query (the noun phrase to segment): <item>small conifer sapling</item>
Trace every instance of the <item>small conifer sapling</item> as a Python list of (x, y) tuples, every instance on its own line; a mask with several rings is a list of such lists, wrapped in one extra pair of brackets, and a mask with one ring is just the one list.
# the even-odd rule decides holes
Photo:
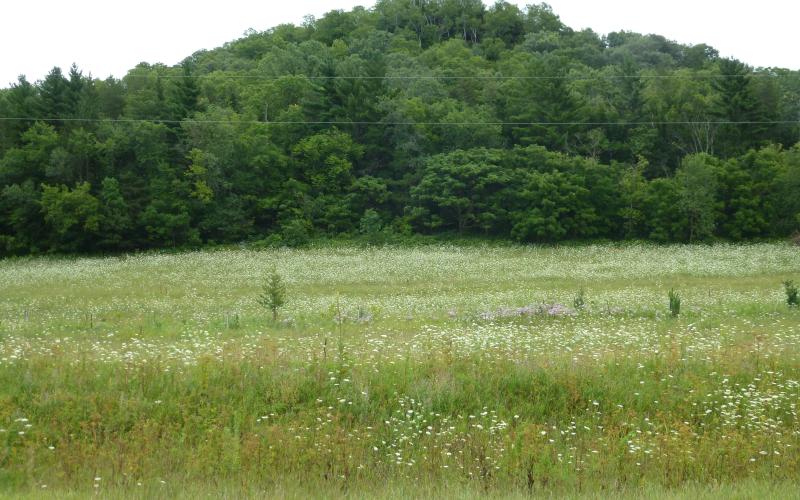
[(273, 321), (277, 321), (279, 310), (285, 305), (286, 299), (286, 288), (282, 278), (274, 268), (270, 275), (262, 287), (262, 292), (258, 299), (258, 303), (272, 312)]

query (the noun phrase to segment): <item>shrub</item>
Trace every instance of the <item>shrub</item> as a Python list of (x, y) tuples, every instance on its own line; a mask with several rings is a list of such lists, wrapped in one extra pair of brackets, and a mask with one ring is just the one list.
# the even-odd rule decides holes
[(668, 294), (669, 302), (669, 306), (670, 312), (673, 317), (677, 317), (680, 314), (681, 302), (680, 294), (673, 289), (671, 289)]
[(796, 307), (800, 304), (800, 300), (798, 297), (798, 289), (792, 280), (788, 280), (783, 283), (785, 289), (786, 297), (787, 304), (791, 307)]

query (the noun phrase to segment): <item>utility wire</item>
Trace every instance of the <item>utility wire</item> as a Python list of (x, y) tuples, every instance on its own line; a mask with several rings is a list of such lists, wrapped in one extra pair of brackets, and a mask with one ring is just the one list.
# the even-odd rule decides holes
[[(192, 76), (194, 75), (155, 75), (156, 78), (169, 79), (210, 79), (214, 78), (227, 79), (276, 80), (284, 78), (302, 78), (310, 80), (607, 80), (624, 79), (665, 80), (672, 79), (685, 80), (718, 79), (741, 77), (766, 78), (800, 77), (800, 72), (783, 74), (763, 73), (736, 74), (728, 75), (559, 75), (537, 76), (487, 75), (478, 75), (436, 76), (432, 75), (398, 76), (387, 75), (383, 76), (342, 76), (338, 75), (324, 76), (294, 75), (231, 75), (223, 74), (219, 75), (211, 74)], [(151, 74), (139, 74), (133, 73), (120, 78), (150, 78), (155, 76)]]
[(64, 123), (79, 122), (94, 123), (98, 122), (115, 123), (152, 123), (175, 124), (196, 124), (287, 125), (353, 125), (386, 126), (412, 126), (416, 125), (425, 126), (649, 126), (694, 125), (793, 125), (800, 124), (800, 120), (744, 121), (721, 121), (699, 120), (671, 121), (598, 121), (583, 122), (575, 121), (531, 121), (509, 122), (502, 121), (484, 122), (426, 122), (404, 121), (349, 121), (341, 120), (319, 121), (279, 121), (241, 120), (236, 121), (226, 120), (198, 120), (186, 119), (182, 120), (166, 119), (134, 119), (120, 118), (114, 119), (92, 118), (48, 118), (26, 117), (0, 117), (0, 121), (10, 122), (19, 121), (64, 122)]

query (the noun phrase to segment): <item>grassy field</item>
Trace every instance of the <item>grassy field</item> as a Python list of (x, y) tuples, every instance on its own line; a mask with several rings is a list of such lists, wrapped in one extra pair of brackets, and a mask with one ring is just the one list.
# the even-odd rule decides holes
[[(800, 281), (800, 248), (780, 244), (700, 246), (446, 247), (379, 249), (336, 248), (258, 251), (236, 250), (107, 258), (0, 260), (0, 495), (62, 498), (99, 494), (110, 497), (373, 496), (392, 498), (409, 496), (452, 497), (555, 495), (574, 497), (730, 498), (797, 497), (800, 486), (800, 311), (787, 306), (782, 281)], [(289, 298), (277, 321), (256, 303), (260, 286), (274, 266), (285, 279)], [(681, 295), (681, 315), (671, 317), (666, 293), (673, 288)], [(576, 308), (575, 299), (583, 288), (585, 305)]]

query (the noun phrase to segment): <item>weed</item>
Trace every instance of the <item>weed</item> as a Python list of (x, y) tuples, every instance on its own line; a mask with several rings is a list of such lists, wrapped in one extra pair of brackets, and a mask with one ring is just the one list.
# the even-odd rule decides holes
[(240, 321), (240, 317), (238, 313), (225, 313), (225, 323), (227, 329), (238, 329), (241, 325)]
[(671, 289), (668, 293), (670, 313), (672, 317), (676, 317), (680, 314), (681, 306), (681, 299), (680, 294), (673, 289)]
[(585, 290), (582, 286), (573, 300), (573, 305), (576, 310), (582, 310), (585, 306)]

